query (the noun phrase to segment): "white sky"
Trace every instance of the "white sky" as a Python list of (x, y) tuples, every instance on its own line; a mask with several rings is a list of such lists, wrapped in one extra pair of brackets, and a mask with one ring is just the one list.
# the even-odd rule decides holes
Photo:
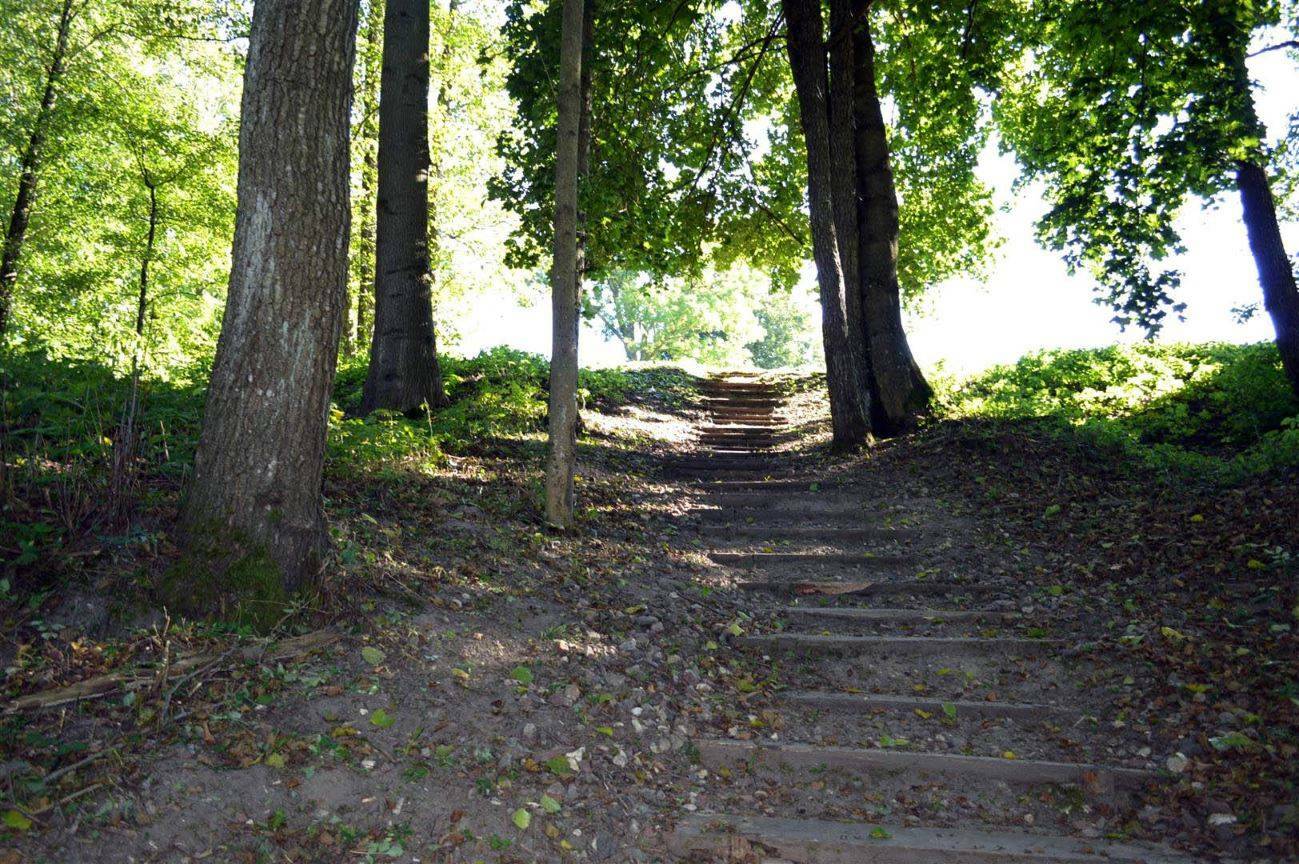
[[(1139, 329), (1120, 333), (1109, 309), (1093, 303), (1092, 282), (1085, 274), (1070, 276), (1058, 254), (1041, 249), (1034, 240), (1033, 223), (1047, 206), (1034, 190), (1011, 191), (1017, 171), (1012, 159), (989, 147), (981, 162), (981, 174), (997, 192), (996, 230), (1005, 240), (986, 284), (967, 279), (951, 280), (932, 289), (922, 314), (908, 316), (908, 330), (917, 359), (928, 368), (941, 361), (949, 371), (976, 370), (1045, 347), (1084, 347), (1141, 339)], [(1233, 193), (1210, 210), (1191, 203), (1179, 221), (1187, 252), (1171, 262), (1185, 274), (1179, 299), (1187, 304), (1186, 321), (1168, 320), (1159, 341), (1258, 341), (1274, 338), (1270, 322), (1262, 308), (1260, 292), (1241, 217), (1239, 199)], [(504, 285), (498, 295), (476, 303), (462, 326), (456, 350), (469, 354), (500, 343), (546, 355), (551, 347), (549, 298), (540, 295), (527, 307)], [(1299, 110), (1299, 76), (1287, 52), (1277, 51), (1250, 59), (1251, 70), (1259, 84), (1256, 93), (1260, 113), (1274, 139), (1286, 131), (1289, 116)], [(612, 365), (625, 359), (621, 349), (588, 324), (582, 330), (580, 351), (583, 365)], [(1259, 311), (1247, 324), (1236, 323), (1230, 309), (1259, 302)], [(1283, 225), (1287, 249), (1292, 255), (1299, 250), (1299, 223)], [(809, 265), (803, 278), (812, 279)]]

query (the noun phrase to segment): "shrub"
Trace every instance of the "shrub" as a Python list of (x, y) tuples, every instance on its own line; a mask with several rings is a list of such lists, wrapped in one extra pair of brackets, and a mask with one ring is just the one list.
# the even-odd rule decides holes
[(937, 401), (939, 414), (948, 418), (1045, 419), (1056, 431), (1111, 455), (1134, 457), (1152, 467), (1226, 479), (1299, 463), (1299, 404), (1281, 369), (1279, 356), (1273, 344), (1237, 345), (1212, 343), (1196, 345), (1144, 345), (1039, 352), (964, 380), (942, 384)]

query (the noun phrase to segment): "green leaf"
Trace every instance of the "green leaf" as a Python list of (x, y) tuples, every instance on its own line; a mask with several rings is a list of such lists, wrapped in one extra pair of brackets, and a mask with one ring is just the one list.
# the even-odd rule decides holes
[(942, 703), (942, 711), (948, 718), (955, 719), (957, 715), (957, 708), (955, 704), (948, 702)]
[(1254, 742), (1247, 736), (1239, 732), (1233, 732), (1222, 735), (1210, 737), (1209, 742), (1217, 751), (1242, 750), (1251, 750), (1254, 746)]
[(13, 809), (6, 811), (3, 817), (3, 823), (9, 828), (21, 832), (29, 831), (33, 823), (30, 819), (18, 811)]
[(269, 767), (278, 768), (284, 768), (286, 763), (283, 755), (278, 753), (271, 753), (265, 757), (264, 763)]
[(540, 800), (540, 806), (546, 813), (553, 814), (560, 812), (561, 808), (561, 804), (555, 799), (547, 795), (543, 794)]
[(522, 831), (527, 829), (531, 823), (531, 815), (525, 808), (520, 808), (515, 810), (512, 816), (512, 821), (517, 828)]
[(384, 662), (386, 657), (385, 653), (381, 650), (372, 646), (366, 646), (361, 649), (362, 658), (371, 666), (377, 666)]
[(893, 836), (886, 829), (878, 826), (872, 829), (869, 836), (873, 839), (882, 840), (889, 839)]
[(524, 685), (529, 685), (533, 683), (534, 679), (533, 673), (528, 667), (520, 665), (514, 668), (511, 672), (511, 678), (516, 681)]
[(567, 757), (563, 755), (558, 755), (547, 760), (544, 764), (549, 771), (559, 777), (564, 778), (571, 776), (573, 772)]
[(385, 709), (381, 708), (374, 711), (370, 716), (370, 722), (375, 726), (379, 728), (389, 728), (396, 722), (394, 716), (389, 713)]

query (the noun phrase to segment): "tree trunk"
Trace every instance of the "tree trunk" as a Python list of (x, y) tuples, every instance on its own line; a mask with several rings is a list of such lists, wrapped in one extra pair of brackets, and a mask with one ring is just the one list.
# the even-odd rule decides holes
[(867, 360), (873, 382), (875, 432), (892, 436), (910, 425), (917, 413), (923, 411), (933, 393), (912, 356), (902, 322), (897, 264), (899, 227), (898, 201), (890, 161), (887, 134), (875, 80), (874, 47), (870, 27), (869, 0), (852, 0), (858, 20), (854, 33), (854, 111), (856, 123), (856, 179), (860, 211), (858, 217), (861, 299)]
[(48, 68), (41, 101), (28, 142), (20, 161), (19, 183), (0, 261), (0, 345), (6, 335), (18, 273), (18, 267), (36, 193), (37, 176), (51, 116), (57, 96), (59, 83), (65, 71), (66, 57), (72, 20), (73, 0), (64, 0), (57, 27), (54, 47)]
[(354, 328), (350, 340), (352, 353), (359, 353), (372, 335), (375, 249), (375, 240), (378, 116), (379, 93), (382, 64), (382, 57), (383, 0), (372, 0), (367, 5), (365, 19), (361, 29), (364, 36), (365, 52), (361, 59), (356, 98), (361, 119), (353, 133), (359, 144), (362, 164), (360, 178), (361, 201), (353, 209), (358, 215), (359, 242), (354, 244), (355, 278), (356, 291)]
[(1299, 298), (1294, 271), (1284, 246), (1278, 222), (1275, 204), (1265, 170), (1254, 161), (1242, 161), (1237, 164), (1237, 182), (1242, 201), (1244, 221), (1252, 254), (1255, 260), (1266, 308), (1272, 320), (1284, 370), (1293, 390), (1299, 396)]
[(832, 193), (836, 234), (841, 272), (844, 282), (844, 305), (851, 362), (860, 370), (862, 387), (868, 400), (868, 420), (873, 427), (878, 408), (870, 362), (863, 311), (859, 243), (859, 206), (856, 162), (854, 152), (856, 136), (855, 100), (854, 19), (853, 0), (830, 0), (829, 77), (829, 128), (833, 181)]
[(363, 413), (383, 407), (411, 414), (446, 404), (436, 358), (430, 288), (428, 175), (430, 166), (428, 132), (429, 70), (429, 0), (388, 0), (385, 13), (378, 160), (378, 193), (374, 327), (368, 372), (363, 393)]
[(853, 361), (845, 304), (845, 287), (836, 230), (834, 199), (834, 161), (832, 157), (827, 96), (827, 65), (819, 0), (782, 0), (788, 34), (787, 47), (800, 107), (800, 118), (806, 144), (808, 171), (808, 195), (813, 249), (822, 306), (822, 324), (833, 431), (833, 443), (836, 449), (851, 449), (866, 443), (869, 433), (869, 397), (864, 387), (859, 364)]
[(109, 490), (109, 513), (114, 522), (120, 520), (127, 515), (136, 485), (136, 461), (138, 450), (138, 424), (145, 327), (148, 307), (151, 265), (155, 249), (159, 216), (158, 183), (141, 164), (141, 179), (149, 194), (148, 220), (145, 246), (141, 259), (137, 290), (137, 304), (134, 328), (135, 340), (132, 352), (131, 377), (130, 389), (117, 432), (113, 439), (113, 459)]
[(285, 596), (316, 584), (328, 545), (321, 489), (329, 406), (345, 309), (349, 223), (349, 137), (357, 0), (256, 0), (242, 96), (237, 216), (229, 288), (195, 464), (181, 516), (188, 560), (173, 569), (173, 593), (198, 610), (232, 612), (260, 624), (281, 613)]
[(577, 415), (579, 260), (577, 232), (578, 210), (578, 179), (581, 157), (582, 71), (584, 0), (563, 0), (555, 179), (555, 235), (551, 278), (552, 288), (553, 340), (550, 371), (549, 410), (549, 448), (546, 483), (546, 520), (553, 526), (567, 530), (573, 523)]

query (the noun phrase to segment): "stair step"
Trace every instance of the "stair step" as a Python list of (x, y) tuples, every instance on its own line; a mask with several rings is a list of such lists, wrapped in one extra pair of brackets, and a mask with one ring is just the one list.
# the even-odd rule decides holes
[(947, 580), (909, 580), (866, 582), (805, 580), (753, 580), (741, 582), (739, 586), (742, 590), (761, 591), (799, 596), (850, 597), (906, 594), (954, 596), (991, 593), (1003, 590), (1003, 586), (980, 583), (964, 583)]
[(992, 831), (961, 828), (929, 828), (773, 817), (699, 813), (686, 816), (666, 839), (670, 852), (681, 857), (710, 852), (727, 861), (754, 860), (748, 847), (759, 846), (766, 859), (805, 864), (1195, 864), (1191, 859), (1182, 857), (1165, 848), (1141, 844), (1122, 844), (1063, 836), (1011, 831)]
[(832, 711), (850, 713), (871, 713), (879, 711), (897, 711), (912, 713), (918, 710), (941, 716), (947, 706), (954, 706), (957, 716), (1000, 717), (1030, 720), (1077, 716), (1077, 712), (1045, 704), (963, 700), (942, 700), (883, 694), (851, 693), (816, 691), (788, 691), (780, 694), (780, 700)]
[(795, 770), (838, 770), (863, 773), (904, 773), (911, 777), (945, 776), (999, 781), (1022, 786), (1035, 786), (1045, 784), (1076, 785), (1093, 794), (1103, 795), (1118, 790), (1137, 789), (1158, 776), (1154, 771), (1101, 765), (898, 750), (815, 746), (806, 744), (758, 742), (706, 738), (693, 740), (702, 764), (710, 769), (747, 765)]
[(900, 566), (913, 566), (917, 563), (914, 556), (841, 552), (818, 553), (806, 552), (740, 552), (714, 551), (709, 553), (710, 559), (716, 564), (739, 568), (757, 568), (775, 565), (785, 565), (810, 568), (820, 566), (834, 565), (873, 569), (891, 569)]
[(1022, 616), (1016, 612), (991, 610), (949, 610), (893, 608), (823, 607), (787, 606), (780, 611), (783, 616), (790, 617), (869, 623), (931, 623), (954, 622), (1003, 622), (1019, 620)]
[(752, 539), (773, 544), (792, 541), (845, 543), (860, 542), (888, 543), (915, 539), (925, 533), (919, 528), (895, 528), (864, 526), (852, 527), (785, 525), (721, 524), (709, 522), (701, 526), (701, 531), (724, 534), (728, 538)]
[(1019, 655), (1037, 655), (1064, 647), (1066, 643), (1061, 640), (1035, 639), (1011, 637), (978, 638), (964, 637), (895, 637), (828, 635), (800, 633), (781, 633), (764, 635), (737, 637), (732, 641), (736, 648), (768, 654), (783, 653), (805, 656), (861, 656), (887, 652), (891, 655), (926, 656), (938, 654), (958, 654), (1015, 653)]
[(851, 489), (854, 484), (848, 481), (829, 479), (821, 480), (803, 477), (769, 480), (748, 480), (720, 481), (709, 486), (709, 490), (719, 493), (750, 492), (775, 492), (779, 493), (814, 492), (825, 489)]

